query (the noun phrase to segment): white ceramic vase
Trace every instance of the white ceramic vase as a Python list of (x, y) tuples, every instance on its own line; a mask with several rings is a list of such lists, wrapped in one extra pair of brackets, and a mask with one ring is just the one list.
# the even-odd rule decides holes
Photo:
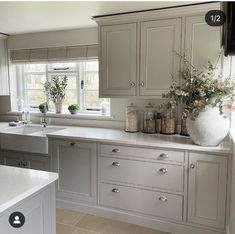
[(62, 113), (62, 101), (57, 101), (59, 102), (54, 102), (55, 106), (56, 113)]
[(195, 144), (203, 146), (216, 146), (221, 143), (221, 142), (227, 135), (229, 131), (230, 126), (230, 122), (228, 117), (225, 115), (220, 115), (219, 110), (219, 108), (215, 107), (214, 108), (210, 107), (206, 107), (205, 110), (201, 111), (198, 117), (194, 120), (192, 120), (188, 117), (186, 121), (186, 124), (188, 132), (191, 138)]

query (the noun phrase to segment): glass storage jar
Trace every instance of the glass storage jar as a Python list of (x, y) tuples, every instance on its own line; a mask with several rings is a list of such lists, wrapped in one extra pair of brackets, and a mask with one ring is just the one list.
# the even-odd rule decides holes
[(126, 119), (125, 124), (125, 131), (128, 132), (137, 132), (139, 131), (138, 124), (138, 110), (136, 106), (132, 103), (131, 104), (131, 105), (126, 107), (126, 111), (125, 115)]
[(176, 116), (175, 109), (166, 109), (162, 112), (161, 123), (161, 133), (163, 134), (172, 135), (170, 134), (175, 134), (176, 132)]
[(183, 111), (182, 113), (181, 120), (181, 130), (180, 135), (185, 136), (189, 136), (186, 125), (186, 121), (188, 116), (187, 112)]
[(156, 129), (155, 112), (154, 108), (151, 104), (147, 104), (149, 105), (145, 107), (144, 115), (143, 120), (143, 132), (146, 133), (156, 133)]

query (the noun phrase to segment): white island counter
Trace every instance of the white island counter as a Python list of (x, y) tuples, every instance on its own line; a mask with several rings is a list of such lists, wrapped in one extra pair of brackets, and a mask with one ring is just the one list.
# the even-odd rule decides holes
[[(34, 233), (35, 234), (55, 234), (55, 182), (58, 178), (58, 174), (53, 173), (28, 169), (19, 168), (4, 166), (0, 166), (0, 183), (1, 187), (0, 198), (0, 227), (1, 233), (8, 234), (19, 233), (30, 234)], [(16, 223), (15, 227), (11, 225), (10, 217), (14, 212), (18, 212), (23, 215), (23, 219), (20, 215), (13, 215), (13, 219), (12, 223)]]

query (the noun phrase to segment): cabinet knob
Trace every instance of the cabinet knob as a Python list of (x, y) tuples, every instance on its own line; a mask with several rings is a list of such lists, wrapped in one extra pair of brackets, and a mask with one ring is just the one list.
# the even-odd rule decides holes
[(164, 159), (168, 158), (169, 157), (168, 154), (164, 153), (163, 153), (159, 155), (159, 158)]
[(191, 169), (194, 169), (195, 168), (195, 164), (191, 163), (190, 166)]
[(75, 146), (76, 143), (75, 142), (71, 142), (70, 145), (71, 146)]
[(135, 87), (135, 82), (130, 82), (131, 87)]
[(22, 167), (26, 168), (27, 166), (27, 162), (23, 161), (22, 163)]
[(167, 168), (160, 168), (159, 170), (160, 174), (164, 174), (168, 173), (168, 172)]
[(140, 84), (141, 87), (145, 86), (144, 85), (144, 81), (141, 81)]
[(114, 162), (113, 161), (112, 166), (117, 167), (121, 166), (120, 165), (120, 163), (118, 162)]
[(112, 191), (114, 193), (120, 193), (120, 190), (116, 188), (113, 188)]
[(18, 166), (21, 167), (22, 166), (22, 162), (18, 162)]
[(120, 153), (120, 150), (116, 148), (115, 148), (111, 151), (114, 153)]
[(168, 199), (166, 199), (168, 198), (164, 196), (160, 196), (159, 199), (159, 201), (163, 202), (167, 202)]

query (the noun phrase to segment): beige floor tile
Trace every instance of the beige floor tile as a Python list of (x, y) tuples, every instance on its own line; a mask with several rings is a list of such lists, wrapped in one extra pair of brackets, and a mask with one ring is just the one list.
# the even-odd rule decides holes
[(72, 234), (102, 234), (100, 233), (99, 233), (85, 229), (81, 228), (76, 228), (73, 232)]
[(56, 231), (57, 234), (73, 234), (73, 232), (75, 229), (75, 227), (73, 227), (61, 224), (57, 224), (56, 227), (57, 230)]
[(56, 216), (56, 222), (60, 224), (62, 224), (70, 226), (75, 226), (79, 220), (83, 217), (84, 217), (85, 214), (82, 213), (69, 210), (61, 209), (57, 209)]
[(76, 226), (87, 230), (93, 231), (104, 234), (167, 234), (167, 233), (151, 229), (150, 229), (135, 225), (121, 222), (103, 218), (96, 216), (90, 215), (86, 215), (78, 222)]

